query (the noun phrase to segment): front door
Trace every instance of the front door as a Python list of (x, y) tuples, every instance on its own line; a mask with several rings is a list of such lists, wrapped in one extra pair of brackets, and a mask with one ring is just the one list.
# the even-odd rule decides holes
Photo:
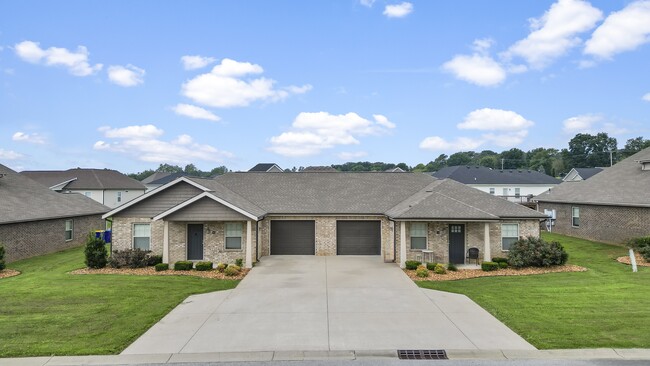
[(188, 236), (187, 245), (187, 260), (203, 260), (203, 224), (188, 224), (187, 229)]
[(465, 224), (449, 224), (449, 262), (455, 264), (464, 264), (465, 256)]

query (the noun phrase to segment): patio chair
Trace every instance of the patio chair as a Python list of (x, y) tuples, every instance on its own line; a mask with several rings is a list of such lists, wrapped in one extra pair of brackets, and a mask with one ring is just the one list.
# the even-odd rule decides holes
[(468, 262), (468, 264), (471, 263), (471, 260), (475, 260), (477, 265), (479, 264), (479, 249), (475, 247), (473, 247), (468, 249), (466, 258)]

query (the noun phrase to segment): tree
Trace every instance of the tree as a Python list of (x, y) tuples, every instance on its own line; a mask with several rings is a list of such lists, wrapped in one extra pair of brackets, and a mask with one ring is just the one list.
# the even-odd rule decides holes
[(513, 148), (509, 150), (503, 151), (500, 155), (500, 159), (502, 159), (504, 169), (514, 169), (527, 168), (526, 159), (526, 153), (518, 148)]
[(650, 147), (650, 140), (645, 139), (640, 136), (639, 137), (628, 139), (624, 147), (623, 151), (620, 152), (621, 159), (625, 158), (634, 154), (646, 148)]
[(526, 153), (528, 158), (528, 168), (552, 175), (553, 171), (553, 163), (559, 156), (559, 152), (557, 149), (540, 147), (529, 151)]
[(449, 157), (447, 160), (447, 165), (449, 166), (468, 165), (472, 165), (475, 157), (476, 153), (472, 151), (468, 151), (464, 152), (458, 152), (451, 155)]
[(187, 164), (183, 170), (186, 174), (194, 176), (200, 176), (200, 172), (201, 173), (196, 167), (194, 164)]
[(607, 133), (602, 132), (595, 135), (579, 133), (572, 138), (569, 142), (570, 164), (574, 167), (584, 167), (588, 168), (593, 167), (605, 167), (610, 166), (610, 156), (614, 157), (617, 150), (617, 138), (609, 137)]
[(160, 164), (158, 168), (156, 170), (157, 172), (161, 172), (178, 173), (183, 172), (183, 168), (180, 168), (182, 167), (175, 165), (171, 165), (166, 163), (164, 164)]

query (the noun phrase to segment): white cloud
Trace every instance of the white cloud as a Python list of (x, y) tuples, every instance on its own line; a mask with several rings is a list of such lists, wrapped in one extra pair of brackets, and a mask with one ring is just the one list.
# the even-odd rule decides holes
[(442, 66), (444, 70), (452, 74), (458, 79), (463, 80), (481, 86), (495, 86), (501, 84), (506, 78), (506, 73), (501, 65), (488, 55), (483, 55), (476, 53), (472, 55), (456, 55)]
[(485, 141), (479, 138), (474, 138), (460, 137), (452, 141), (448, 141), (441, 137), (437, 136), (430, 136), (432, 137), (427, 137), (420, 143), (419, 147), (423, 149), (435, 151), (454, 151), (473, 150), (482, 145)]
[(408, 2), (401, 2), (403, 3), (392, 5), (386, 5), (386, 6), (383, 12), (384, 15), (390, 18), (401, 18), (406, 16), (413, 11), (413, 7), (412, 3)]
[(0, 159), (5, 160), (16, 160), (24, 158), (24, 155), (14, 151), (10, 150), (5, 150), (1, 148), (0, 149)]
[(250, 79), (243, 79), (244, 76), (264, 73), (263, 68), (259, 65), (227, 59), (223, 59), (220, 64), (215, 66), (210, 73), (201, 74), (183, 84), (181, 93), (196, 103), (212, 107), (225, 108), (247, 106), (256, 101), (276, 102), (285, 99), (291, 95), (304, 93), (311, 89), (311, 85), (299, 86), (290, 86), (283, 89), (276, 89), (274, 80), (262, 77)]
[(650, 93), (646, 93), (642, 98), (642, 100), (649, 102), (650, 102)]
[(125, 154), (141, 161), (156, 163), (186, 164), (201, 161), (221, 163), (226, 159), (234, 157), (230, 152), (222, 151), (210, 145), (195, 143), (191, 136), (183, 134), (171, 141), (164, 141), (158, 138), (165, 132), (153, 125), (138, 125), (120, 128), (102, 127), (99, 130), (105, 138), (116, 140), (112, 141), (99, 140), (93, 145), (94, 150)]
[(367, 7), (372, 7), (374, 4), (376, 0), (359, 0), (360, 4)]
[(86, 47), (79, 45), (76, 51), (71, 51), (65, 48), (53, 47), (46, 49), (42, 49), (38, 42), (28, 41), (23, 41), (14, 46), (15, 51), (18, 56), (25, 61), (36, 64), (42, 63), (47, 66), (59, 66), (67, 68), (69, 73), (76, 76), (88, 76), (94, 74), (103, 68), (103, 64), (90, 65), (88, 61), (89, 53)]
[(218, 122), (221, 118), (209, 111), (203, 108), (196, 106), (188, 104), (179, 104), (172, 108), (176, 114), (185, 116), (196, 119), (203, 119)]
[(360, 144), (357, 137), (384, 133), (396, 126), (382, 115), (374, 115), (375, 123), (352, 112), (342, 115), (333, 115), (326, 112), (318, 112), (312, 113), (302, 112), (293, 121), (291, 130), (271, 138), (271, 145), (268, 150), (286, 156), (306, 156), (318, 154), (323, 150), (343, 145), (356, 145)]
[(32, 133), (32, 134), (21, 132), (20, 131), (15, 133), (12, 137), (12, 141), (17, 141), (30, 143), (37, 144), (45, 144), (47, 139), (43, 136), (36, 133)]
[(181, 57), (181, 61), (185, 70), (190, 70), (199, 69), (204, 67), (215, 62), (217, 58), (210, 57), (206, 57), (198, 55), (187, 55)]
[(337, 154), (337, 157), (342, 160), (348, 161), (358, 159), (364, 157), (368, 155), (367, 152), (363, 151), (358, 151), (356, 152), (341, 152)]
[(609, 59), (615, 54), (636, 49), (639, 46), (650, 41), (650, 1), (636, 1), (631, 3), (621, 10), (610, 14), (605, 20), (593, 33), (590, 39), (586, 42), (585, 46), (584, 53), (599, 58)]
[(131, 87), (136, 86), (144, 82), (143, 78), (145, 74), (145, 70), (130, 64), (126, 66), (115, 65), (108, 68), (108, 77), (111, 82), (120, 86), (127, 87)]
[(578, 46), (582, 41), (577, 35), (593, 29), (603, 16), (601, 11), (586, 1), (580, 0), (557, 0), (541, 18), (530, 19), (531, 33), (525, 38), (515, 43), (502, 55), (507, 59), (516, 56), (523, 57), (533, 69), (542, 69), (572, 48)]
[(594, 131), (593, 127), (597, 123), (603, 120), (603, 116), (592, 114), (583, 114), (585, 115), (580, 115), (569, 118), (563, 121), (563, 129), (565, 133), (590, 133)]
[(509, 131), (526, 129), (535, 124), (531, 121), (527, 120), (522, 116), (512, 111), (488, 108), (483, 108), (471, 112), (466, 116), (465, 120), (456, 126), (460, 129), (485, 130), (494, 130)]

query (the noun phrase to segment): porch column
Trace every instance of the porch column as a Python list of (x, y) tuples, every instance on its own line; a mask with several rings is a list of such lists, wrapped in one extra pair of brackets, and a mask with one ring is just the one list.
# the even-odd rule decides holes
[(490, 229), (489, 227), (490, 225), (487, 221), (484, 225), (484, 261), (491, 261), (491, 257), (490, 238)]
[(163, 236), (163, 252), (162, 254), (163, 258), (163, 263), (169, 263), (169, 232), (168, 221), (164, 221)]
[(404, 221), (400, 221), (400, 268), (405, 268), (405, 263), (407, 254), (406, 253), (406, 226)]
[(253, 264), (253, 260), (252, 235), (252, 223), (249, 219), (246, 223), (246, 251), (245, 268), (252, 268)]

